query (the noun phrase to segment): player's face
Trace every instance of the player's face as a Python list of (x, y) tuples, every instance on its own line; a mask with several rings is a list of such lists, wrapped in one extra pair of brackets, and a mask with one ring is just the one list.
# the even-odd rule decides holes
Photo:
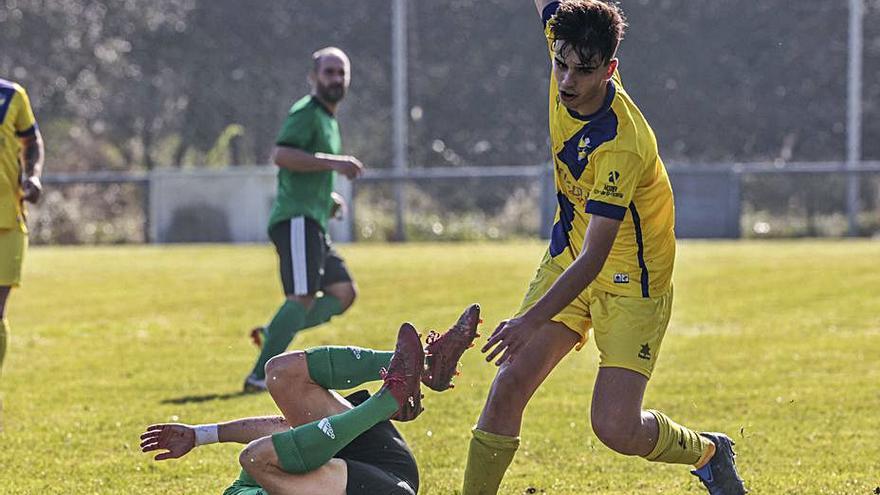
[(582, 114), (587, 114), (597, 110), (604, 98), (607, 82), (611, 77), (617, 65), (617, 60), (613, 59), (607, 64), (602, 64), (598, 57), (588, 62), (582, 61), (577, 51), (567, 45), (563, 47), (558, 41), (554, 46), (553, 73), (557, 83), (559, 100), (567, 108)]
[(329, 103), (336, 103), (342, 100), (349, 86), (350, 80), (350, 73), (348, 65), (345, 61), (338, 57), (333, 55), (325, 55), (321, 60), (314, 75), (315, 89), (319, 97), (323, 100)]

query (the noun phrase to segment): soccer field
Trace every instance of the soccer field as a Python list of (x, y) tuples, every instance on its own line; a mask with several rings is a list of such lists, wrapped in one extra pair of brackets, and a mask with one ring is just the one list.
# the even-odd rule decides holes
[[(238, 445), (201, 446), (183, 459), (157, 463), (138, 451), (139, 435), (147, 423), (172, 421), (203, 423), (277, 412), (268, 395), (239, 395), (241, 383), (256, 356), (246, 330), (265, 321), (281, 301), (274, 251), (267, 246), (33, 248), (28, 254), (23, 288), (13, 292), (8, 311), (13, 336), (0, 383), (4, 427), (0, 437), (0, 492), (4, 494), (220, 494), (237, 474)], [(674, 314), (645, 403), (696, 429), (726, 431), (736, 440), (741, 471), (753, 493), (869, 495), (880, 482), (880, 241), (788, 241), (784, 242), (681, 242), (677, 263)], [(536, 243), (363, 245), (341, 246), (361, 291), (352, 311), (296, 338), (292, 348), (339, 343), (390, 349), (400, 322), (410, 320), (421, 330), (446, 328), (470, 301), (483, 306), (483, 341), (497, 322), (517, 307), (545, 244)], [(521, 447), (502, 486), (502, 494), (698, 494), (703, 488), (682, 466), (657, 465), (615, 454), (599, 443), (589, 428), (589, 401), (598, 358), (593, 343), (564, 360), (527, 409)], [(459, 488), (469, 436), (495, 370), (474, 349), (466, 354), (456, 389), (440, 394), (426, 390), (425, 413), (415, 422), (398, 425), (420, 461), (423, 494), (454, 494)]]

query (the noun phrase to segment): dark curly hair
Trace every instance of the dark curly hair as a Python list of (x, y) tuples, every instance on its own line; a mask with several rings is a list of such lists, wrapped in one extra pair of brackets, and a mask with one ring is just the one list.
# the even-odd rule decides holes
[(590, 64), (599, 56), (600, 65), (607, 65), (614, 56), (627, 26), (625, 17), (618, 4), (596, 0), (563, 0), (550, 22), (552, 39), (561, 43), (560, 50), (570, 47), (574, 49), (583, 63)]

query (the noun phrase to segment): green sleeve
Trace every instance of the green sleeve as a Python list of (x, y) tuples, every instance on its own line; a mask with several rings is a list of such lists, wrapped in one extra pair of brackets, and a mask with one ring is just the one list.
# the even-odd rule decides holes
[(317, 131), (317, 125), (314, 112), (310, 111), (306, 108), (302, 108), (294, 111), (289, 114), (282, 127), (276, 140), (276, 145), (292, 147), (312, 152), (311, 148)]

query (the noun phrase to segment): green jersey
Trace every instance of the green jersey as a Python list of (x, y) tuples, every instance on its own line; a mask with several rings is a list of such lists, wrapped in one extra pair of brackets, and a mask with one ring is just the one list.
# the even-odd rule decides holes
[[(333, 203), (331, 194), (334, 189), (336, 171), (297, 172), (279, 168), (277, 176), (277, 193), (270, 216), (269, 229), (277, 223), (298, 216), (305, 216), (316, 220), (326, 233), (327, 223)], [(339, 154), (341, 149), (341, 137), (336, 119), (320, 102), (311, 96), (306, 96), (293, 104), (283, 126), (276, 140), (276, 145), (296, 148), (309, 153), (322, 153)]]

